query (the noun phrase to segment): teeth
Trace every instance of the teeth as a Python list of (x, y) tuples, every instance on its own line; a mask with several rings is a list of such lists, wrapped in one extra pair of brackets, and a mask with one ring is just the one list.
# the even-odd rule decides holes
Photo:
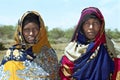
[(28, 37), (29, 40), (34, 40), (34, 37)]

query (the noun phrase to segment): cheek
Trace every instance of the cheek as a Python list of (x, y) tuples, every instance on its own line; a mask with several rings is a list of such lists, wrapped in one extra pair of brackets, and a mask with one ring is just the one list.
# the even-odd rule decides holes
[(25, 33), (24, 34), (23, 32), (23, 37), (25, 37), (29, 35)]
[(23, 34), (23, 38), (27, 41), (28, 34), (24, 33)]
[(99, 33), (100, 28), (95, 28), (94, 31), (96, 34), (97, 36), (98, 31)]
[(34, 34), (35, 38), (39, 33), (39, 31), (36, 31)]
[(88, 28), (84, 27), (83, 26), (83, 31), (81, 31), (85, 34), (87, 34), (88, 30)]

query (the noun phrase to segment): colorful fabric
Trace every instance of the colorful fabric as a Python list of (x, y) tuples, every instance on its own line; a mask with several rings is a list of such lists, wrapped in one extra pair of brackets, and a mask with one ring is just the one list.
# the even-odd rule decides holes
[(115, 64), (115, 69), (114, 73), (112, 77), (112, 80), (120, 80), (120, 58), (114, 58)]
[[(91, 7), (84, 9), (82, 12), (80, 20), (78, 23), (78, 24), (74, 33), (71, 41), (65, 49), (65, 54), (62, 58), (61, 60), (60, 73), (61, 80), (69, 80), (73, 79), (78, 80), (108, 80), (110, 79), (110, 75), (113, 73), (114, 69), (114, 62), (110, 56), (107, 50), (106, 39), (104, 28), (104, 19), (101, 13), (97, 8), (93, 7)], [(94, 15), (98, 17), (98, 18), (101, 22), (100, 30), (94, 40), (90, 42), (88, 42), (86, 38), (82, 32), (80, 32), (81, 30), (81, 28), (85, 20), (86, 15)], [(74, 42), (77, 45), (73, 45)], [(76, 54), (77, 56), (77, 57), (75, 56)], [(72, 46), (71, 44), (72, 42)]]
[[(23, 70), (25, 67), (22, 62), (16, 61), (10, 60), (12, 61), (8, 61), (4, 66), (4, 71), (6, 71), (4, 72), (9, 71), (9, 75), (10, 73), (9, 78), (8, 80), (22, 80), (22, 78), (21, 78), (16, 75), (17, 70)], [(9, 66), (9, 67), (8, 68), (8, 66)], [(4, 78), (3, 77), (3, 79), (4, 79)]]
[[(45, 28), (44, 23), (41, 17), (37, 12), (33, 11), (29, 11), (25, 13), (20, 20), (18, 25), (17, 30), (15, 33), (15, 45), (9, 48), (1, 63), (0, 69), (1, 73), (3, 73), (1, 78), (0, 79), (13, 80), (46, 80), (57, 80), (58, 76), (58, 61), (57, 56), (55, 52), (50, 45), (48, 40), (47, 37), (47, 33)], [(25, 41), (23, 36), (22, 29), (23, 22), (24, 18), (29, 14), (34, 14), (39, 18), (40, 26), (40, 30), (35, 40), (35, 42), (34, 44), (30, 44)]]

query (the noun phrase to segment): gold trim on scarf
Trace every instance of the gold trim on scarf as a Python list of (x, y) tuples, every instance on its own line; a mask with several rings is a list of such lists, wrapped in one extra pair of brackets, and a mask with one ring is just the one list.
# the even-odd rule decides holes
[(72, 73), (70, 69), (67, 65), (63, 65), (64, 69), (63, 67), (62, 71), (65, 76), (71, 76)]
[(120, 71), (117, 72), (116, 80), (120, 80)]

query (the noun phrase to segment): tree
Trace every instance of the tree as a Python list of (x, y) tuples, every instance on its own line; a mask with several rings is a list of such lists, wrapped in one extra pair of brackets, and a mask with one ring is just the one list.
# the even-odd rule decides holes
[(120, 38), (120, 31), (119, 33), (118, 29), (114, 29), (113, 31), (110, 29), (106, 29), (106, 34), (110, 37), (114, 39), (116, 39)]
[(64, 37), (68, 39), (72, 39), (71, 38), (73, 34), (74, 30), (73, 28), (68, 28), (70, 29), (65, 30), (65, 34)]
[(0, 38), (5, 38), (6, 39), (7, 38), (12, 39), (13, 37), (13, 35), (15, 31), (15, 26), (9, 25), (2, 25), (4, 26), (0, 26), (0, 36), (3, 36)]
[(58, 28), (54, 28), (48, 32), (48, 34), (49, 38), (53, 39), (57, 39), (63, 37), (64, 37), (64, 31), (62, 29)]

